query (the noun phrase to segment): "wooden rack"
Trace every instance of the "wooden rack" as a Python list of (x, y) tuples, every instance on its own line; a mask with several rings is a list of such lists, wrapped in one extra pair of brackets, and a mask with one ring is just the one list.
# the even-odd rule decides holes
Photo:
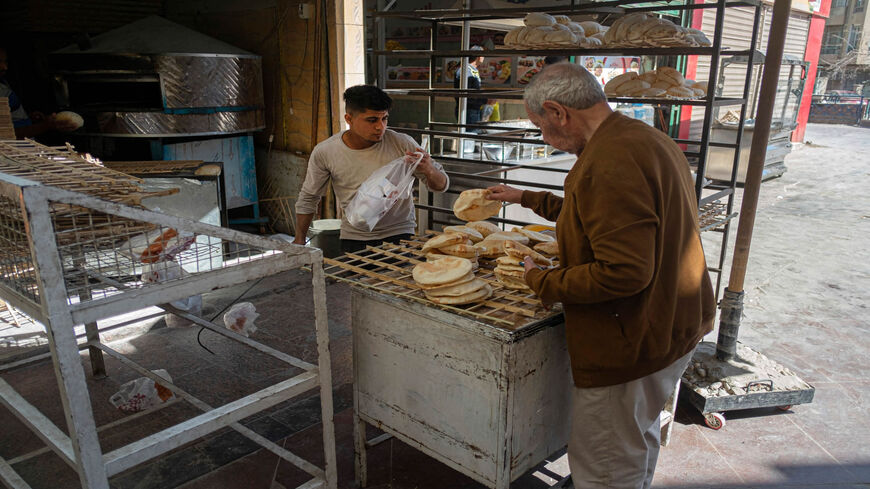
[(334, 279), (406, 299), (473, 318), (491, 325), (511, 330), (560, 314), (562, 309), (558, 307), (547, 308), (533, 293), (506, 288), (497, 281), (494, 275), (495, 261), (481, 258), (475, 276), (487, 282), (494, 290), (492, 297), (482, 302), (460, 306), (441, 305), (428, 300), (412, 277), (412, 268), (426, 259), (421, 247), (430, 238), (440, 233), (430, 231), (425, 235), (409, 240), (402, 240), (400, 244), (385, 243), (356, 253), (349, 253), (335, 259), (324, 259), (326, 275)]

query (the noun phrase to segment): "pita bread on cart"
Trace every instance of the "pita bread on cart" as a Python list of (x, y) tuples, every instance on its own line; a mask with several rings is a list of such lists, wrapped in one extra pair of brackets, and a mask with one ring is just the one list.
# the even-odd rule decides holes
[(420, 285), (446, 285), (457, 281), (472, 272), (472, 262), (468, 259), (452, 256), (448, 256), (431, 262), (422, 262), (416, 265), (412, 271), (412, 276), (415, 282)]
[(484, 236), (481, 232), (469, 226), (447, 226), (442, 230), (446, 233), (456, 233), (464, 235), (468, 239), (475, 243), (479, 242), (483, 240)]
[(466, 304), (475, 302), (479, 302), (488, 298), (492, 295), (492, 287), (488, 284), (484, 283), (482, 288), (474, 292), (456, 297), (448, 296), (427, 296), (428, 299), (434, 303), (446, 305), (455, 305)]
[(523, 258), (527, 256), (531, 257), (536, 264), (543, 266), (552, 266), (552, 261), (539, 253), (528, 247), (519, 243), (511, 241), (507, 241), (504, 246), (506, 254), (519, 258)]
[(434, 237), (428, 240), (423, 246), (421, 251), (425, 253), (431, 250), (440, 248), (446, 246), (467, 242), (467, 238), (461, 234), (455, 233), (446, 233)]

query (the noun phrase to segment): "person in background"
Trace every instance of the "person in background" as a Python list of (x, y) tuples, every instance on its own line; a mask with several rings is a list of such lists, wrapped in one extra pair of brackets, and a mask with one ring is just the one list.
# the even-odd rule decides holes
[(603, 66), (599, 63), (600, 64), (596, 64), (593, 70), (593, 73), (596, 79), (600, 83), (602, 87), (606, 85), (606, 81), (603, 75)]
[[(460, 123), (469, 124), (480, 124), (482, 115), (481, 112), (482, 106), (488, 103), (488, 99), (484, 97), (466, 97), (466, 116), (465, 121), (459, 121)], [(468, 59), (467, 76), (467, 90), (477, 90), (481, 89), (481, 78), (479, 72), (479, 68), (484, 61), (484, 56), (470, 56)], [(462, 70), (460, 66), (456, 71), (453, 82), (454, 88), (459, 90)], [(475, 45), (470, 48), (470, 50), (477, 51), (482, 51), (483, 47)], [(456, 113), (458, 119), (459, 111), (460, 101), (456, 98)], [(469, 132), (474, 132), (470, 129)]]
[(562, 63), (545, 68), (524, 91), (525, 108), (531, 121), (541, 129), (543, 141), (578, 157), (565, 180), (564, 198), (549, 192), (524, 191), (503, 185), (491, 187), (490, 199), (519, 204), (556, 223), (560, 265), (554, 268), (539, 269), (530, 257), (524, 257), (525, 281), (544, 303), (563, 304), (573, 383), (568, 459), (575, 488), (649, 489), (655, 470), (660, 444), (660, 414), (703, 336), (711, 331), (717, 308), (700, 238), (697, 201), (688, 161), (678, 145), (660, 130), (611, 110), (597, 78), (579, 65)]
[[(374, 171), (398, 158), (421, 151), (424, 155), (414, 175), (435, 192), (445, 192), (449, 185), (449, 179), (442, 166), (418, 146), (410, 136), (386, 129), (392, 100), (385, 92), (375, 86), (359, 85), (347, 89), (344, 94), (346, 109), (345, 120), (349, 128), (319, 143), (311, 153), (305, 179), (296, 204), (297, 217), (294, 243), (303, 245), (321, 197), (325, 194), (330, 179), (339, 205), (343, 211), (353, 198), (358, 188)], [(416, 231), (415, 211), (412, 198), (399, 200), (391, 210), (382, 218), (371, 232), (355, 228), (349, 223), (346, 217), (342, 219), (340, 235), (343, 253), (359, 251), (370, 245), (377, 245), (384, 241), (395, 243), (411, 237)]]
[(8, 59), (7, 52), (4, 47), (0, 47), (0, 97), (7, 97), (16, 137), (17, 139), (32, 138), (55, 130), (66, 132), (76, 129), (75, 124), (69, 121), (56, 119), (55, 114), (47, 115), (35, 111), (28, 114), (19, 98), (6, 79), (6, 75), (8, 71)]

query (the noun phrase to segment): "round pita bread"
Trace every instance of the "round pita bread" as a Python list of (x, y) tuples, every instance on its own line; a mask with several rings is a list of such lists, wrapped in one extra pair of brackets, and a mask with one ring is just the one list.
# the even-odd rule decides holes
[(530, 256), (536, 264), (543, 266), (552, 266), (552, 262), (550, 260), (539, 253), (526, 246), (516, 242), (509, 241), (505, 243), (505, 253), (511, 256), (522, 258), (526, 256)]
[(453, 256), (449, 256), (430, 262), (423, 262), (416, 265), (412, 272), (412, 276), (415, 282), (421, 285), (445, 285), (457, 281), (472, 271), (472, 262), (467, 259)]
[(504, 252), (504, 246), (505, 240), (496, 240), (498, 239), (489, 240), (485, 240), (478, 243), (473, 246), (478, 250), (478, 257), (493, 258), (506, 254)]
[(504, 275), (523, 279), (525, 275), (525, 271), (524, 267), (515, 267), (519, 269), (507, 268), (511, 266), (504, 266), (498, 265), (494, 270)]
[(467, 242), (467, 237), (457, 233), (446, 233), (434, 237), (428, 240), (423, 246), (421, 251), (425, 253), (431, 250), (440, 248), (446, 246)]
[(510, 240), (515, 241), (522, 244), (528, 244), (530, 239), (521, 233), (504, 231), (498, 231), (500, 232), (493, 233), (486, 237), (483, 241), (492, 240)]
[(474, 221), (468, 222), (465, 226), (469, 228), (473, 229), (479, 232), (484, 238), (493, 233), (498, 232), (502, 230), (495, 224), (487, 221)]
[(523, 266), (515, 265), (510, 265), (500, 264), (495, 268), (504, 271), (525, 273), (525, 269)]
[(556, 241), (539, 243), (532, 248), (537, 251), (546, 255), (557, 256), (559, 253), (558, 244)]
[(484, 237), (479, 231), (468, 226), (448, 226), (444, 228), (444, 233), (455, 233), (464, 235), (468, 239), (475, 243), (482, 241)]
[(555, 238), (547, 234), (539, 232), (516, 227), (512, 231), (520, 233), (529, 238), (530, 243), (533, 244), (544, 242), (555, 241)]
[(428, 296), (427, 294), (427, 298), (434, 303), (446, 305), (456, 305), (482, 301), (488, 298), (492, 295), (492, 288), (489, 284), (485, 284), (482, 288), (472, 293), (456, 297)]
[(511, 266), (520, 266), (522, 259), (512, 256), (501, 256), (496, 259), (498, 266), (508, 265)]
[(502, 286), (510, 289), (519, 290), (531, 290), (522, 278), (519, 278), (508, 275), (506, 275), (498, 270), (496, 270), (495, 275), (497, 280)]
[(449, 287), (472, 281), (476, 278), (474, 274), (471, 270), (469, 273), (457, 280), (453, 282), (447, 284), (433, 285), (418, 285), (422, 290), (426, 291), (439, 289), (445, 287)]
[(476, 258), (478, 253), (476, 248), (473, 245), (465, 243), (460, 243), (451, 245), (438, 248), (438, 251), (445, 254), (469, 259)]
[(427, 297), (458, 297), (473, 293), (483, 288), (487, 283), (483, 280), (478, 278), (474, 278), (470, 281), (457, 284), (452, 284), (436, 288), (424, 290), (424, 292)]
[(459, 196), (454, 204), (453, 208), (455, 216), (464, 221), (481, 221), (497, 215), (501, 209), (502, 203), (496, 200), (487, 200), (485, 197), (491, 193), (488, 189), (471, 189), (462, 192)]

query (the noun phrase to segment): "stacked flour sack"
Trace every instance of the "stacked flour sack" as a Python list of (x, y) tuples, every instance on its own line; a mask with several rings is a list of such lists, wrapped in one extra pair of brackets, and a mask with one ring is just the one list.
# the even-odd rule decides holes
[(705, 98), (707, 93), (705, 84), (691, 79), (687, 79), (676, 69), (669, 67), (661, 67), (655, 70), (648, 71), (641, 74), (631, 71), (615, 77), (605, 84), (604, 90), (606, 95), (611, 97), (675, 98), (682, 99)]
[(492, 295), (492, 287), (483, 280), (475, 277), (471, 261), (465, 258), (445, 255), (434, 260), (420, 263), (415, 266), (412, 271), (412, 276), (415, 282), (423, 291), (426, 298), (437, 304), (450, 305), (458, 305), (484, 301)]
[(581, 47), (598, 47), (602, 46), (606, 28), (595, 22), (590, 21), (582, 22), (575, 22), (565, 15), (552, 15), (537, 12), (527, 14), (524, 19), (524, 26), (511, 30), (504, 38), (504, 47), (519, 49), (539, 49)]
[(604, 37), (604, 44), (608, 47), (701, 47), (711, 46), (711, 42), (702, 31), (696, 29), (682, 27), (668, 20), (643, 13), (632, 13), (618, 19), (612, 24)]

